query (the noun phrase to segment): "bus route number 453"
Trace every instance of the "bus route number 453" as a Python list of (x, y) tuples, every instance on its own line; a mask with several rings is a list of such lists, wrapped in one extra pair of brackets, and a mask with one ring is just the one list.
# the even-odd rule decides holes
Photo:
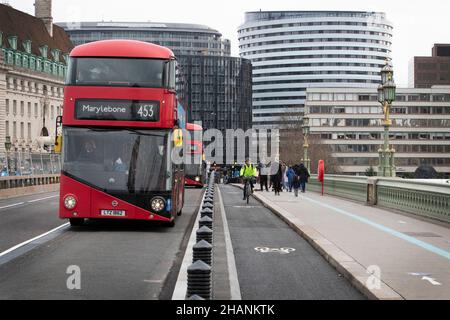
[(152, 105), (141, 105), (139, 109), (138, 114), (141, 118), (153, 118), (154, 116), (154, 106)]

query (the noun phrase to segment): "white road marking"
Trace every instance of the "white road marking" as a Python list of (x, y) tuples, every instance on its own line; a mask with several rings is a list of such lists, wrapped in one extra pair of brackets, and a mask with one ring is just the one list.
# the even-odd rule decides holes
[(66, 224), (60, 226), (43, 234), (36, 237), (32, 239), (28, 240), (9, 249), (1, 253), (0, 254), (0, 258), (18, 249), (27, 245), (28, 244), (47, 236), (50, 234), (67, 227), (71, 224), (70, 223), (66, 223)]
[(236, 265), (234, 252), (231, 239), (228, 223), (226, 217), (226, 213), (222, 196), (220, 188), (217, 188), (217, 193), (219, 198), (220, 208), (222, 219), (224, 231), (225, 241), (227, 256), (227, 260), (229, 276), (231, 296), (231, 300), (242, 300), (242, 296), (241, 294)]
[(151, 284), (159, 284), (163, 283), (163, 280), (144, 280), (143, 282)]
[(296, 249), (292, 248), (274, 248), (262, 247), (258, 247), (254, 249), (256, 250), (255, 251), (262, 253), (278, 253), (282, 255), (290, 254), (291, 253), (296, 251)]
[(263, 208), (260, 206), (233, 206), (233, 208), (242, 209), (252, 209)]
[(430, 282), (433, 286), (441, 286), (442, 284), (436, 281), (434, 281), (436, 280), (430, 277), (423, 277), (422, 280)]
[(54, 195), (56, 196), (52, 196), (44, 198), (33, 200), (27, 202), (29, 203), (33, 203), (41, 201), (55, 198), (59, 197), (59, 195)]
[(0, 210), (5, 209), (6, 209), (18, 206), (25, 204), (25, 202), (20, 202), (22, 203), (18, 203), (2, 207), (0, 207)]
[(424, 277), (430, 277), (433, 275), (429, 273), (409, 273), (407, 274), (411, 276)]
[(398, 223), (403, 224), (408, 224), (404, 221), (398, 221)]

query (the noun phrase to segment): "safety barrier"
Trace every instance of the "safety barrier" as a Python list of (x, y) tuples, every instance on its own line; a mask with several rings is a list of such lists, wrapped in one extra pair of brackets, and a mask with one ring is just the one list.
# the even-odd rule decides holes
[(0, 199), (2, 199), (24, 195), (31, 194), (57, 191), (59, 188), (60, 178), (60, 174), (53, 174), (51, 175), (42, 175), (24, 176), (20, 176), (0, 177)]
[(186, 299), (191, 300), (211, 300), (213, 295), (212, 279), (213, 265), (213, 258), (214, 228), (213, 224), (214, 220), (214, 215), (215, 177), (213, 172), (209, 177), (208, 186), (201, 207), (200, 213), (199, 228), (196, 233), (197, 238), (196, 239), (197, 243), (193, 248), (193, 264), (189, 266), (187, 271), (188, 275), (188, 279)]
[[(393, 209), (420, 216), (435, 219), (446, 222), (450, 222), (450, 185), (424, 182), (420, 181), (392, 178), (327, 175), (325, 179), (325, 193), (331, 195), (365, 203), (370, 205), (383, 207)], [(321, 192), (321, 185), (317, 180), (317, 176), (312, 176), (310, 182), (309, 187), (310, 191)]]
[[(329, 194), (349, 199), (357, 201), (367, 201), (367, 177), (359, 177), (328, 175), (326, 177), (326, 193)], [(312, 177), (310, 183), (309, 187), (312, 191), (321, 192), (321, 184), (318, 182), (317, 177)]]

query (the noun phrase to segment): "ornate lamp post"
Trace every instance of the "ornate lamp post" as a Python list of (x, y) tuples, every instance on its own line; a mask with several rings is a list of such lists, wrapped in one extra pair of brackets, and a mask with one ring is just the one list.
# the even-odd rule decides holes
[(389, 131), (393, 121), (390, 118), (391, 107), (396, 98), (396, 87), (393, 76), (394, 74), (392, 67), (387, 60), (385, 67), (381, 71), (382, 84), (378, 87), (378, 102), (382, 105), (384, 116), (384, 144), (379, 151), (379, 166), (378, 175), (382, 177), (396, 177), (395, 158), (395, 150), (390, 147), (390, 136)]
[(5, 146), (6, 154), (6, 163), (7, 175), (9, 176), (10, 171), (9, 166), (9, 153), (11, 149), (12, 145), (11, 141), (11, 137), (10, 136), (6, 136)]
[(309, 145), (310, 125), (310, 120), (306, 115), (303, 119), (303, 130), (304, 140), (304, 144), (303, 149), (304, 147), (304, 156), (302, 160), (309, 172), (311, 172), (311, 161), (308, 154), (309, 149)]

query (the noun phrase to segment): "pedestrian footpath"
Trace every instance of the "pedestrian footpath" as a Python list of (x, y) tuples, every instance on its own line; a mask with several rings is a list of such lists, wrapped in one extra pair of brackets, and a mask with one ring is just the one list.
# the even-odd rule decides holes
[(394, 300), (401, 299), (450, 299), (450, 228), (379, 208), (367, 206), (343, 199), (313, 193), (301, 194), (299, 198), (295, 198), (293, 193), (284, 193), (276, 197), (272, 192), (255, 192), (256, 197), (306, 239), (341, 273), (369, 298)]

